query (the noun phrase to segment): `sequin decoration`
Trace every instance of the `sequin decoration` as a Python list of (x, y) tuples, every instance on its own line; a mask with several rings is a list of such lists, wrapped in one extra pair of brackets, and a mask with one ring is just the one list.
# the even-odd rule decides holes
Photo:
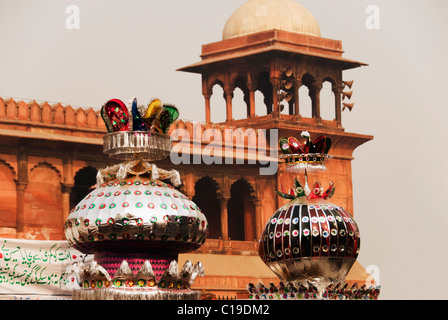
[(113, 132), (122, 131), (127, 131), (129, 128), (129, 115), (128, 110), (125, 104), (121, 100), (117, 99), (110, 99), (103, 107), (105, 112), (102, 112), (103, 118), (107, 124), (111, 124), (111, 128), (108, 128), (108, 130), (112, 129)]
[[(179, 244), (181, 251), (188, 251), (196, 249), (206, 240), (208, 224), (205, 216), (191, 200), (169, 185), (160, 181), (139, 179), (134, 178), (116, 183), (109, 183), (93, 191), (77, 206), (78, 210), (72, 210), (64, 226), (66, 236), (70, 244), (79, 250), (85, 250), (89, 252), (100, 246), (103, 239), (114, 240), (140, 240), (142, 246), (145, 242), (149, 246), (154, 246), (159, 241), (172, 241)], [(198, 222), (192, 225), (192, 221)]]

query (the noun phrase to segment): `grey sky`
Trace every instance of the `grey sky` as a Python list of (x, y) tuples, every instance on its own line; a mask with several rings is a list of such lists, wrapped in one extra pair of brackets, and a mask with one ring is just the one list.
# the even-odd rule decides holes
[[(370, 66), (344, 72), (344, 80), (355, 80), (353, 100), (355, 104), (353, 111), (343, 111), (343, 124), (347, 131), (374, 135), (375, 139), (355, 150), (353, 165), (355, 217), (361, 230), (362, 243), (359, 260), (364, 266), (375, 265), (380, 269), (381, 299), (447, 299), (448, 280), (444, 276), (448, 260), (448, 211), (443, 204), (448, 190), (447, 183), (446, 147), (447, 135), (446, 76), (448, 72), (446, 54), (448, 50), (446, 14), (448, 2), (440, 0), (419, 1), (377, 0), (302, 0), (298, 2), (311, 11), (320, 23), (322, 37), (342, 40), (346, 58), (366, 62)], [(176, 104), (184, 119), (204, 121), (204, 106), (199, 75), (178, 72), (174, 70), (198, 61), (202, 44), (221, 40), (221, 33), (227, 19), (245, 0), (166, 0), (162, 1), (64, 0), (0, 0), (0, 96), (56, 102), (78, 106), (99, 108), (108, 98), (117, 97), (126, 102), (134, 95), (142, 102), (154, 97)], [(370, 30), (365, 27), (366, 7), (373, 4), (380, 8), (380, 30)], [(68, 15), (65, 11), (68, 5), (77, 5), (80, 10), (80, 30), (68, 30), (65, 25)], [(212, 116), (219, 113), (212, 103)]]

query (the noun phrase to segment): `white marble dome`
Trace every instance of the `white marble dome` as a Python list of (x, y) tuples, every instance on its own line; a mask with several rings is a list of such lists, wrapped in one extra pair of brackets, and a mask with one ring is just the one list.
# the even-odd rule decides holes
[(287, 31), (295, 33), (304, 34), (320, 37), (320, 28), (318, 23), (314, 16), (305, 8), (293, 0), (249, 0), (235, 11), (228, 19), (223, 30), (223, 40), (260, 32), (274, 29), (278, 30)]

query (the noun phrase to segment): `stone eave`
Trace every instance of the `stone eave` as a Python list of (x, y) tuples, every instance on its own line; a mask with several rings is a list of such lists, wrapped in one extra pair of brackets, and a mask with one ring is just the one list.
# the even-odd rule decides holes
[[(216, 64), (239, 59), (243, 59), (249, 56), (253, 56), (276, 51), (291, 54), (306, 56), (320, 60), (326, 60), (327, 62), (340, 64), (344, 70), (368, 65), (365, 63), (348, 59), (342, 57), (342, 48), (339, 41), (310, 36), (291, 34), (293, 33), (277, 30), (273, 30), (253, 35), (245, 36), (204, 45), (201, 57), (202, 61), (176, 70), (195, 73), (200, 73)], [(316, 43), (321, 40), (324, 44)]]

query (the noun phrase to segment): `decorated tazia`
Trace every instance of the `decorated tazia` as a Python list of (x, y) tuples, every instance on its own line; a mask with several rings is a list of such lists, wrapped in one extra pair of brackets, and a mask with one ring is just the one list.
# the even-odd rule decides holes
[(120, 99), (111, 99), (102, 107), (102, 115), (109, 132), (104, 138), (103, 151), (111, 157), (127, 161), (98, 170), (96, 188), (88, 194), (71, 211), (65, 223), (64, 229), (67, 240), (75, 248), (83, 253), (94, 255), (93, 264), (89, 266), (79, 266), (73, 270), (80, 287), (73, 294), (73, 299), (200, 299), (200, 294), (189, 289), (195, 278), (204, 274), (203, 266), (199, 263), (194, 266), (188, 261), (179, 272), (177, 265), (178, 254), (196, 250), (205, 242), (208, 232), (208, 221), (198, 206), (174, 187), (181, 185), (180, 174), (175, 170), (164, 170), (149, 162), (166, 158), (172, 148), (168, 134), (169, 127), (178, 117), (178, 111), (174, 106), (161, 103), (160, 99), (154, 99), (146, 106), (139, 106), (135, 98), (130, 101), (131, 113)]
[[(315, 295), (317, 299), (334, 297), (334, 292), (329, 289), (342, 285), (357, 257), (360, 249), (360, 235), (358, 227), (351, 214), (341, 207), (328, 201), (336, 191), (333, 182), (325, 190), (319, 182), (314, 183), (312, 190), (308, 186), (306, 172), (304, 188), (296, 177), (294, 185), (287, 193), (283, 186), (281, 191), (275, 190), (280, 196), (290, 201), (277, 210), (270, 218), (263, 230), (260, 241), (259, 250), (260, 257), (264, 262), (282, 281), (286, 281), (296, 288), (305, 288), (300, 297), (307, 297)], [(298, 298), (296, 291), (292, 296), (285, 295), (285, 298)], [(380, 290), (368, 293), (375, 298)], [(256, 289), (252, 286), (249, 291), (256, 293)], [(348, 298), (359, 298), (355, 294)], [(260, 294), (254, 295), (260, 298)]]
[(303, 131), (301, 134), (300, 140), (295, 137), (283, 137), (279, 139), (279, 146), (281, 151), (280, 158), (285, 160), (288, 170), (298, 172), (306, 170), (310, 171), (321, 170), (326, 170), (325, 161), (332, 157), (328, 153), (331, 147), (332, 143), (331, 139), (322, 135), (312, 141), (309, 132)]
[(327, 287), (321, 292), (313, 285), (309, 283), (304, 285), (288, 282), (280, 282), (278, 286), (272, 283), (266, 286), (262, 283), (255, 285), (251, 283), (247, 286), (249, 297), (249, 299), (258, 300), (313, 300), (317, 299), (332, 300), (377, 300), (379, 295), (380, 290), (379, 287), (373, 286), (367, 287), (365, 284), (359, 287), (357, 283), (351, 285), (338, 283)]

